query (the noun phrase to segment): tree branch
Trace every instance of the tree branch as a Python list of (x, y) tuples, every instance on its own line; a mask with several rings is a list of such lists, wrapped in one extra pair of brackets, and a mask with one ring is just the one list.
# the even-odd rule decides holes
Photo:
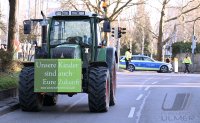
[(132, 20), (133, 21), (141, 27), (147, 30), (153, 34), (156, 39), (158, 38), (158, 35), (148, 28), (146, 28), (141, 24), (134, 19), (130, 19), (126, 20), (120, 20), (123, 21), (127, 21)]
[[(117, 16), (117, 12), (118, 13), (131, 2), (132, 2), (132, 0), (128, 0), (126, 3), (117, 9), (116, 9), (115, 13), (113, 13), (109, 18), (110, 20), (114, 20), (112, 19), (116, 14)], [(132, 5), (136, 5), (145, 4), (145, 2), (140, 2), (136, 3), (132, 3)]]
[(166, 39), (162, 42), (162, 46), (166, 44), (167, 42), (173, 38), (176, 31), (176, 27), (177, 25), (175, 23), (173, 31), (167, 39)]
[(88, 0), (85, 2), (89, 5), (87, 6), (91, 6), (94, 10), (95, 11), (97, 11), (103, 14), (103, 11), (101, 9), (94, 5)]
[(79, 10), (78, 9), (70, 0), (69, 2), (75, 10)]
[(115, 13), (117, 8), (118, 8), (120, 1), (121, 0), (118, 0), (115, 7), (114, 6), (113, 13)]
[(200, 20), (200, 17), (198, 17), (193, 20), (186, 21), (185, 23), (195, 22), (196, 20)]
[(200, 2), (198, 5), (192, 8), (187, 10), (176, 16), (169, 19), (165, 21), (165, 23), (170, 22), (170, 21), (178, 19), (181, 15), (188, 13), (194, 10), (199, 8), (200, 6)]
[(182, 10), (188, 6), (188, 5), (194, 1), (195, 0), (191, 0), (187, 3), (186, 4), (186, 5), (182, 7)]

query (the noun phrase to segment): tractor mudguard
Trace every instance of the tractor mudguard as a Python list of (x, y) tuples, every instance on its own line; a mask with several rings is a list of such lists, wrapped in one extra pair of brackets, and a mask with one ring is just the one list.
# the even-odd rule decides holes
[(107, 57), (106, 59), (107, 53), (106, 55), (107, 51), (107, 48), (98, 48), (98, 50), (97, 61), (106, 62), (106, 61)]
[(106, 52), (107, 48), (98, 48), (97, 60), (91, 63), (90, 62), (90, 67), (98, 67), (96, 66), (108, 67), (108, 64), (106, 62), (106, 58), (107, 60), (106, 56)]
[(117, 64), (118, 62), (118, 56), (115, 48), (113, 47), (108, 47), (106, 48), (99, 48), (98, 50), (97, 61), (101, 61), (108, 62), (108, 60), (115, 61)]
[(112, 69), (112, 66), (113, 62), (119, 63), (116, 61), (118, 61), (117, 52), (116, 54), (116, 49), (113, 47), (109, 47), (107, 48), (106, 49), (106, 61), (108, 65), (109, 69)]

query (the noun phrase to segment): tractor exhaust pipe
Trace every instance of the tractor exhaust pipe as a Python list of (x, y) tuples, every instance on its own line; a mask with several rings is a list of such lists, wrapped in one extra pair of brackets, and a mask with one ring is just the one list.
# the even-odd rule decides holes
[(41, 13), (41, 14), (43, 18), (43, 21), (41, 22), (42, 28), (42, 44), (47, 43), (47, 22), (46, 17), (43, 12), (42, 10)]

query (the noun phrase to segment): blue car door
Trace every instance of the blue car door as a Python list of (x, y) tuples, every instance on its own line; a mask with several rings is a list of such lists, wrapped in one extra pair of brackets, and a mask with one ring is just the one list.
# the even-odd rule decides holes
[(145, 64), (142, 57), (140, 56), (134, 56), (133, 59), (132, 63), (135, 65), (135, 69), (138, 70), (143, 70), (145, 68)]
[(159, 68), (159, 63), (158, 63), (152, 59), (148, 57), (143, 57), (143, 58), (145, 62), (145, 66), (147, 70), (158, 70)]

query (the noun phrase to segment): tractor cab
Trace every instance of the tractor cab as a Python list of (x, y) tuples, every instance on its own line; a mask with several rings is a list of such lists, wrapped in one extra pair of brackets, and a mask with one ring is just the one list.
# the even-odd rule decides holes
[[(63, 53), (63, 58), (79, 58), (83, 57), (83, 53), (85, 53), (89, 54), (88, 59), (90, 61), (95, 61), (95, 57), (97, 57), (97, 47), (101, 44), (102, 40), (101, 29), (102, 18), (97, 16), (97, 14), (85, 12), (86, 11), (57, 11), (53, 13), (52, 13), (50, 17), (50, 21), (48, 35), (48, 42), (47, 42), (50, 55), (49, 57), (54, 58), (59, 58), (62, 54), (59, 53)], [(70, 55), (66, 54), (70, 52)], [(67, 50), (66, 52), (63, 50)], [(74, 52), (73, 54), (71, 53)]]

